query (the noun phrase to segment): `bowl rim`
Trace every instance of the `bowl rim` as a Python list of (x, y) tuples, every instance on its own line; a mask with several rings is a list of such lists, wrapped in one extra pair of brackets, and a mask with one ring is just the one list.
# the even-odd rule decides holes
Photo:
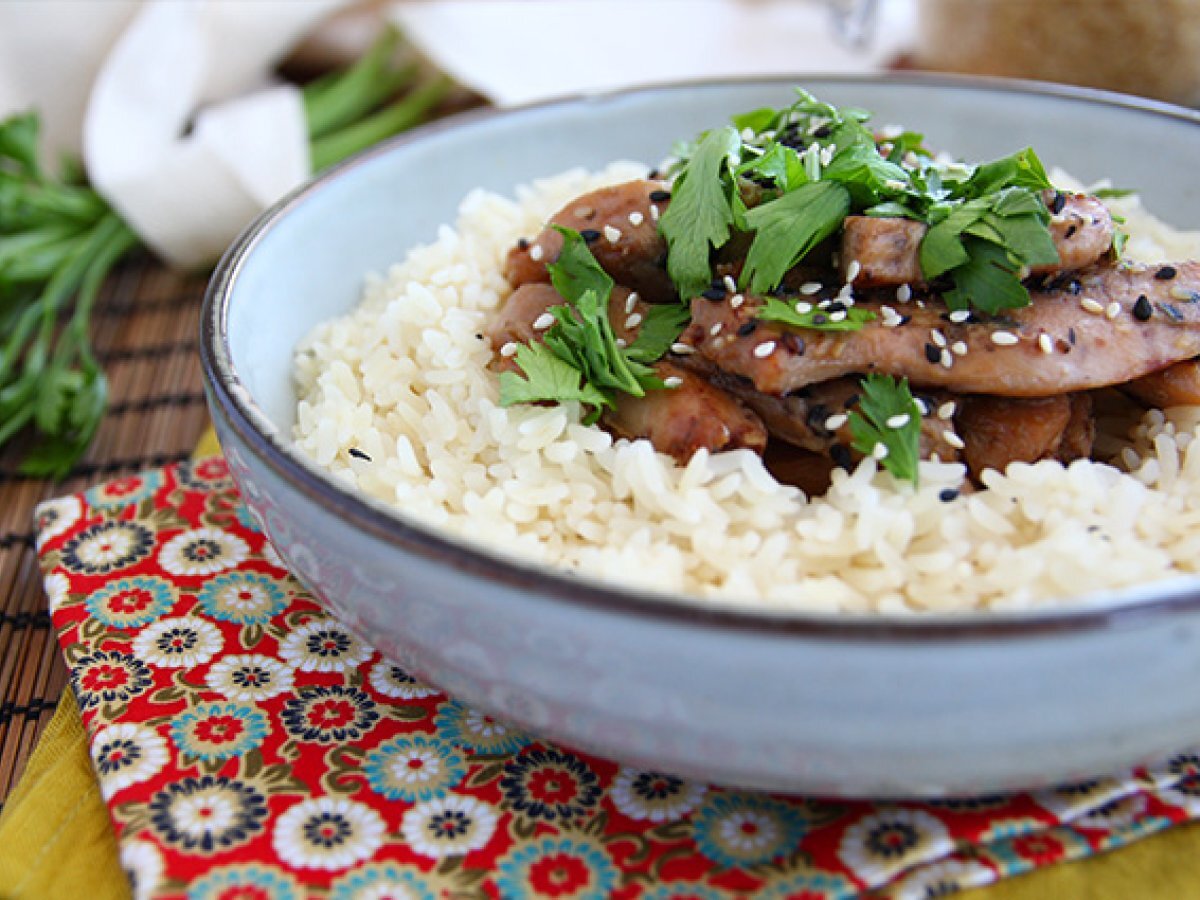
[(222, 420), (279, 479), (347, 524), (386, 544), (454, 568), (466, 576), (497, 582), (553, 602), (652, 619), (677, 625), (838, 640), (927, 642), (1030, 637), (1131, 626), (1167, 615), (1200, 612), (1200, 579), (1185, 577), (1164, 580), (1153, 599), (1126, 598), (1133, 588), (1079, 597), (1077, 605), (1025, 610), (985, 610), (931, 613), (829, 613), (737, 604), (720, 598), (702, 599), (583, 577), (522, 560), (402, 517), (395, 509), (337, 484), (312, 462), (282, 442), (264, 416), (256, 410), (233, 365), (226, 328), (230, 300), (246, 261), (271, 228), (310, 196), (351, 171), (396, 149), (447, 131), (473, 127), (493, 120), (653, 93), (743, 85), (873, 85), (919, 86), (1046, 97), (1158, 115), (1200, 126), (1200, 110), (1109, 91), (1028, 80), (923, 72), (877, 74), (766, 76), (666, 82), (566, 96), (513, 107), (472, 109), (425, 125), (382, 142), (327, 169), (284, 196), (249, 224), (222, 255), (207, 286), (201, 314), (200, 354), (210, 414)]

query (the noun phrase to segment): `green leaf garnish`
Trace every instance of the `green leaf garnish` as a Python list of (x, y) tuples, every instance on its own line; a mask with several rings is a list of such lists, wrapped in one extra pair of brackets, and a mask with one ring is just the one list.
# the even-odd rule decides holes
[(1137, 194), (1137, 191), (1133, 189), (1111, 188), (1100, 188), (1091, 192), (1093, 196), (1099, 199), (1123, 199)]
[(862, 378), (860, 404), (848, 415), (854, 449), (866, 455), (874, 455), (876, 446), (881, 443), (887, 450), (881, 464), (896, 477), (917, 484), (921, 422), (921, 413), (911, 393), (906, 378), (897, 380), (887, 375), (875, 373)]
[(793, 327), (832, 332), (853, 332), (859, 330), (867, 323), (877, 318), (871, 311), (855, 306), (844, 309), (845, 317), (834, 320), (828, 311), (814, 307), (805, 312), (799, 312), (793, 303), (789, 303), (774, 297), (767, 297), (763, 305), (756, 314), (758, 319), (776, 322)]
[(741, 142), (736, 128), (726, 127), (708, 132), (701, 140), (673, 184), (671, 203), (661, 217), (658, 227), (668, 246), (668, 273), (682, 297), (687, 300), (703, 291), (711, 279), (709, 255), (712, 249), (721, 247), (729, 240), (735, 220), (732, 196), (735, 192), (729, 172), (731, 156), (738, 152)]
[(632, 360), (648, 364), (655, 362), (668, 352), (690, 320), (690, 312), (687, 306), (674, 304), (655, 304), (648, 306), (644, 318), (634, 342), (626, 349), (626, 355)]
[(800, 261), (814, 247), (837, 231), (850, 209), (850, 196), (845, 188), (832, 182), (811, 182), (746, 212), (746, 222), (755, 233), (740, 279), (753, 292), (762, 294), (778, 286), (786, 272)]
[(1019, 277), (1019, 266), (1014, 264), (1004, 248), (990, 241), (967, 236), (961, 243), (969, 261), (953, 270), (954, 287), (942, 295), (947, 307), (953, 310), (964, 310), (973, 307), (994, 315), (1004, 309), (1018, 308), (1029, 305), (1030, 297)]
[(499, 377), (500, 404), (505, 407), (522, 403), (578, 401), (598, 411), (610, 403), (610, 399), (606, 394), (584, 380), (579, 369), (558, 357), (554, 351), (542, 344), (519, 345), (514, 359), (524, 375), (508, 371), (502, 372)]

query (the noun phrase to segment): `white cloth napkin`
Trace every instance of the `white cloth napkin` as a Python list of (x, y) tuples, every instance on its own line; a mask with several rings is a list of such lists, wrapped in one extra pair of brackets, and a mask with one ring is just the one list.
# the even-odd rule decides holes
[(255, 215), (310, 174), (306, 121), (298, 90), (267, 83), (273, 65), (313, 25), (348, 0), (64, 0), (42, 0), (36, 3), (0, 3), (0, 115), (35, 106), (43, 115), (50, 151), (81, 148), (91, 181), (147, 243), (166, 260), (185, 268), (211, 262)]
[(875, 21), (865, 46), (853, 47), (835, 33), (833, 6), (847, 7), (846, 0), (562, 0), (442, 0), (396, 4), (392, 14), (405, 33), (436, 65), (499, 105), (513, 105), (570, 94), (607, 90), (648, 83), (750, 75), (875, 72), (911, 43), (915, 28), (914, 0), (878, 0)]

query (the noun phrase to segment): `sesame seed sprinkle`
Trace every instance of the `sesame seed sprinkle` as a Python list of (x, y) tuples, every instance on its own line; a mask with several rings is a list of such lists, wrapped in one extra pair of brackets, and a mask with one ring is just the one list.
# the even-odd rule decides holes
[(1133, 307), (1133, 314), (1135, 319), (1140, 322), (1148, 321), (1152, 317), (1153, 311), (1152, 305), (1144, 294), (1139, 295)]
[(1018, 336), (1010, 331), (999, 330), (991, 333), (991, 338), (992, 342), (1000, 346), (1009, 346), (1016, 345), (1019, 341)]
[(823, 423), (826, 430), (832, 432), (837, 430), (848, 422), (848, 415), (841, 413), (830, 415)]
[(811, 296), (822, 290), (823, 286), (820, 282), (810, 281), (801, 285), (799, 289), (799, 293), (806, 296)]
[(615, 343), (619, 348), (624, 349), (627, 345), (627, 341), (623, 338), (615, 338)]
[(625, 311), (627, 315), (633, 313), (639, 298), (637, 292), (631, 292), (627, 297), (625, 303)]
[(803, 315), (810, 313), (813, 309), (813, 304), (805, 301), (797, 301), (794, 307), (797, 313)]
[(950, 345), (950, 350), (955, 354), (959, 356), (965, 356), (968, 352), (969, 348), (965, 341), (957, 341)]
[(776, 341), (765, 341), (755, 347), (753, 353), (756, 358), (762, 359), (768, 357), (776, 350)]
[(940, 348), (945, 348), (947, 345), (947, 340), (943, 333), (938, 329), (932, 329), (930, 334), (933, 344)]
[(909, 301), (912, 296), (912, 290), (910, 284), (901, 284), (896, 289), (895, 295), (898, 302), (904, 303)]
[(536, 330), (543, 330), (548, 328), (555, 323), (555, 318), (550, 312), (544, 312), (534, 320), (533, 327)]
[(853, 260), (847, 265), (846, 276), (847, 283), (851, 283), (858, 277), (861, 272), (862, 267), (858, 260)]
[(508, 358), (514, 356), (518, 349), (518, 343), (510, 341), (502, 345), (498, 353), (503, 357)]
[(1102, 315), (1104, 312), (1104, 306), (1095, 300), (1090, 298), (1085, 297), (1080, 300), (1080, 307), (1091, 314)]
[(621, 239), (622, 235), (620, 230), (610, 225), (605, 225), (603, 231), (605, 238), (611, 243), (615, 244)]
[(667, 388), (677, 388), (683, 384), (683, 379), (679, 376), (669, 376), (662, 381)]
[(883, 442), (877, 442), (872, 449), (871, 454), (875, 459), (881, 461), (887, 457), (889, 452), (888, 448)]
[(1049, 334), (1043, 333), (1038, 337), (1038, 345), (1042, 352), (1048, 355), (1054, 353), (1054, 346), (1053, 341)]
[(1173, 285), (1169, 292), (1172, 299), (1186, 302), (1190, 302), (1194, 301), (1195, 297), (1192, 291), (1181, 285)]
[(710, 327), (710, 334), (714, 336), (718, 335), (722, 331), (723, 325), (719, 322)]
[(651, 219), (657, 222), (660, 216), (660, 212), (659, 207), (655, 204), (651, 204), (649, 208)]
[(947, 369), (952, 368), (954, 360), (953, 356), (948, 349), (942, 349), (940, 355), (940, 364)]
[(1116, 319), (1120, 314), (1122, 310), (1121, 303), (1114, 301), (1109, 303), (1105, 310), (1105, 316), (1110, 320)]
[(971, 317), (971, 310), (956, 310), (949, 313), (947, 317), (951, 323), (960, 324), (965, 322)]
[(730, 306), (735, 309), (740, 307), (744, 303), (745, 299), (742, 294), (735, 294), (730, 300)]
[(723, 278), (723, 283), (727, 291), (731, 294), (736, 293), (737, 289), (737, 285), (734, 279), (729, 275), (725, 275)]
[(843, 322), (847, 317), (847, 312), (844, 310), (841, 310), (830, 313), (829, 318), (831, 322)]
[(644, 215), (639, 211), (634, 211), (629, 214), (628, 219), (630, 225), (636, 227), (641, 225), (645, 219)]
[(947, 429), (942, 434), (943, 439), (947, 444), (956, 449), (961, 450), (965, 448), (965, 443), (954, 431)]
[(900, 429), (908, 425), (911, 420), (911, 416), (906, 413), (901, 413), (888, 418), (885, 423), (889, 428), (896, 429)]
[(944, 420), (950, 420), (954, 415), (956, 411), (956, 403), (953, 401), (947, 401), (940, 405), (937, 410), (937, 418)]
[(672, 344), (670, 348), (671, 352), (680, 355), (685, 355), (694, 353), (695, 349), (692, 345), (681, 342), (677, 342)]
[(540, 244), (534, 244), (529, 251), (529, 255), (532, 260), (536, 262), (542, 260), (544, 256), (544, 251)]
[(635, 312), (628, 316), (625, 322), (625, 328), (631, 330), (636, 328), (643, 322), (643, 316), (640, 314)]

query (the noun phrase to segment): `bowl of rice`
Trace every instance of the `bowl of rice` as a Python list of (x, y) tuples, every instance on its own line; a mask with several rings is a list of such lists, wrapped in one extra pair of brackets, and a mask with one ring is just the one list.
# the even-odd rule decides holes
[[(949, 796), (1027, 788), (1110, 772), (1200, 743), (1200, 407), (1155, 408), (1108, 425), (1101, 417), (1093, 459), (1012, 465), (978, 490), (963, 490), (963, 467), (923, 462), (918, 485), (900, 485), (868, 457), (815, 497), (776, 481), (753, 452), (698, 453), (686, 464), (585, 423), (579, 404), (501, 406), (484, 330), (510, 290), (502, 271), (505, 253), (574, 197), (600, 186), (642, 177), (681, 141), (747, 110), (788, 103), (793, 82), (762, 80), (657, 87), (463, 116), (378, 147), (318, 178), (264, 214), (227, 252), (209, 288), (202, 324), (202, 357), (213, 421), (244, 499), (293, 573), (329, 610), (407, 672), (496, 717), (544, 737), (643, 768), (740, 787), (843, 796)], [(983, 161), (1033, 144), (1062, 189), (1104, 184), (1138, 191), (1106, 200), (1129, 234), (1126, 254), (1145, 261), (1200, 259), (1200, 178), (1200, 114), (1111, 94), (1036, 84), (907, 75), (803, 79), (804, 87), (830, 102), (872, 110), (874, 124), (902, 123), (957, 158)]]

